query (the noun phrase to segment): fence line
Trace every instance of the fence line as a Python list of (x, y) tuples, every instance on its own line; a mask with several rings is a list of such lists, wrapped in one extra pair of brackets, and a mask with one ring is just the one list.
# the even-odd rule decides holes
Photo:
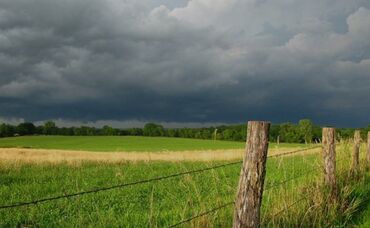
[(233, 201), (229, 201), (231, 202), (228, 202), (212, 209), (206, 211), (189, 218), (181, 221), (177, 223), (170, 226), (170, 228), (179, 226), (180, 225), (190, 222), (192, 222), (191, 221), (204, 216), (217, 211), (226, 207), (234, 204), (235, 202)]
[[(128, 187), (138, 185), (169, 179), (191, 174), (195, 174), (200, 173), (207, 171), (226, 167), (236, 165), (241, 165), (243, 162), (243, 160), (236, 161), (209, 167), (171, 174), (166, 176), (161, 176), (142, 180), (105, 187), (84, 191), (52, 197), (46, 198), (25, 202), (20, 202), (8, 205), (0, 205), (0, 209), (6, 209), (34, 205), (45, 202), (61, 199), (85, 195), (115, 189)], [(171, 227), (176, 227), (212, 213), (231, 205), (235, 205), (235, 201), (230, 201), (209, 210), (207, 210), (170, 226)], [(305, 176), (318, 170), (324, 168), (321, 166), (319, 166), (302, 173), (286, 179), (281, 181), (277, 183), (273, 183), (267, 186), (263, 191), (275, 188), (282, 185), (294, 180)], [(306, 148), (300, 149), (283, 153), (271, 155), (266, 156), (266, 158), (273, 158), (286, 156), (308, 151), (322, 147), (322, 145)], [(282, 213), (303, 200), (307, 199), (307, 196), (299, 199), (273, 215), (274, 217)], [(345, 159), (338, 159), (336, 163), (340, 161)]]
[[(324, 168), (322, 166), (318, 166), (314, 168), (307, 171), (303, 173), (284, 180), (275, 184), (270, 185), (266, 186), (265, 190), (268, 190), (282, 185), (288, 182), (293, 180), (298, 179), (307, 175), (308, 174), (315, 173), (313, 172), (318, 171)], [(337, 163), (342, 161), (346, 159), (344, 158), (336, 160)]]
[[(289, 209), (300, 202), (307, 199), (307, 197), (303, 197), (295, 201), (291, 204), (290, 204), (274, 214), (273, 215), (272, 217), (275, 217), (280, 214), (284, 212), (288, 211), (288, 209)], [(266, 221), (262, 223), (265, 225), (268, 221)]]
[[(240, 164), (242, 164), (242, 159), (237, 161), (228, 163), (209, 167), (201, 169), (199, 169), (183, 172), (173, 174), (165, 176), (136, 181), (137, 182), (132, 182), (100, 188), (74, 193), (41, 199), (25, 202), (20, 202), (9, 205), (4, 205), (0, 206), (0, 210), (3, 209), (13, 208), (25, 206), (34, 205), (45, 202), (78, 196), (95, 193), (119, 188), (123, 188), (137, 185), (142, 184), (173, 178), (185, 175), (199, 173), (215, 169), (223, 168), (229, 166)], [(286, 153), (268, 156), (270, 158), (274, 157), (278, 157), (292, 154), (317, 148), (318, 147), (309, 148), (292, 151)]]
[(0, 209), (3, 209), (12, 208), (30, 205), (33, 205), (44, 202), (56, 200), (60, 199), (73, 197), (87, 194), (96, 193), (98, 192), (110, 190), (118, 188), (122, 188), (136, 185), (148, 183), (177, 177), (189, 174), (199, 173), (204, 172), (210, 170), (221, 168), (238, 164), (241, 164), (242, 161), (238, 161), (236, 162), (232, 162), (220, 165), (218, 165), (201, 169), (194, 170), (183, 172), (178, 173), (154, 178), (142, 180), (134, 182), (127, 183), (101, 188), (85, 191), (64, 195), (47, 198), (32, 201), (26, 202), (21, 202), (10, 205), (8, 205), (0, 206)]
[(266, 157), (270, 158), (275, 157), (279, 157), (298, 153), (305, 151), (313, 150), (314, 149), (321, 148), (321, 146), (313, 146), (313, 147), (301, 149), (297, 150), (284, 153), (276, 154), (268, 156)]
[[(175, 224), (170, 226), (171, 227), (176, 227), (183, 224), (187, 223), (191, 221), (209, 214), (224, 208), (225, 207), (229, 206), (235, 203), (234, 201), (231, 201), (220, 206), (206, 211), (189, 218), (181, 221)], [(282, 185), (290, 181), (297, 179), (318, 170), (322, 169), (321, 165), (320, 167), (315, 167), (315, 168), (303, 173), (303, 174), (296, 176), (292, 178), (285, 179), (285, 180), (275, 184), (266, 187), (265, 190), (273, 189), (274, 188)], [(273, 155), (267, 156), (268, 158), (284, 156), (285, 155), (289, 155), (310, 150), (322, 147), (320, 146), (316, 146), (314, 147), (313, 147), (292, 151), (277, 155)], [(297, 201), (292, 205), (290, 205), (282, 211), (280, 211), (280, 213), (299, 202), (307, 198), (302, 198), (304, 199), (300, 199)]]
[(265, 191), (278, 187), (284, 184), (289, 182), (300, 178), (306, 176), (306, 175), (314, 172), (315, 171), (317, 171), (323, 168), (321, 167), (315, 167), (314, 169), (310, 169), (310, 170), (299, 175), (293, 176), (295, 177), (288, 178), (280, 182), (266, 186)]

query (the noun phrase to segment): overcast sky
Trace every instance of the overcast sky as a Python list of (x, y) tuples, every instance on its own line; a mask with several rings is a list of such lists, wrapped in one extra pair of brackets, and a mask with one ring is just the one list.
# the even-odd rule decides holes
[(325, 125), (358, 127), (370, 125), (370, 0), (158, 0), (0, 0), (0, 121), (42, 121), (50, 119), (57, 120), (59, 124), (100, 123), (112, 123), (117, 126), (139, 125), (146, 121), (167, 122), (174, 126), (220, 123), (240, 123), (253, 119), (268, 120), (277, 123), (308, 118), (319, 124)]

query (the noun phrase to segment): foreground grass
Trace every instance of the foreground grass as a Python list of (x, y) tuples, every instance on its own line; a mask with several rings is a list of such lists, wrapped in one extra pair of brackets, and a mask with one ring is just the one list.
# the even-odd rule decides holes
[[(28, 136), (26, 137), (0, 138), (0, 147), (15, 147), (26, 148), (49, 149), (72, 150), (99, 151), (109, 152), (120, 151), (167, 151), (204, 150), (237, 149), (242, 149), (246, 146), (244, 142), (238, 142), (191, 139), (177, 138), (155, 137), (123, 136)], [(280, 147), (302, 147), (307, 146), (302, 144), (280, 144)], [(271, 146), (275, 147), (277, 145), (273, 144)]]
[[(239, 165), (195, 175), (187, 175), (183, 177), (123, 189), (119, 189), (41, 204), (34, 207), (27, 207), (0, 211), (0, 220), (6, 225), (18, 225), (23, 224), (28, 225), (47, 226), (51, 224), (85, 226), (91, 225), (136, 227), (151, 226), (168, 226), (204, 210), (214, 207), (225, 202), (232, 201), (234, 197), (240, 169)], [(215, 164), (189, 163), (147, 163), (99, 164), (87, 163), (74, 166), (66, 165), (41, 165), (37, 166), (29, 165), (3, 165), (1, 170), (2, 184), (0, 189), (1, 195), (1, 205), (21, 201), (26, 201), (43, 197), (79, 191), (133, 181), (194, 169), (206, 167)], [(197, 221), (199, 223), (227, 226), (231, 224), (232, 207), (228, 207), (210, 216)], [(298, 167), (302, 164), (303, 160), (297, 161), (297, 167), (290, 167), (284, 172), (276, 172), (279, 167), (279, 160), (271, 160), (269, 164), (270, 172), (267, 177), (273, 182), (279, 181), (292, 174), (292, 169), (297, 168), (295, 172), (299, 172)]]
[[(240, 169), (240, 164), (193, 175), (187, 175), (171, 179), (135, 186), (42, 203), (37, 205), (10, 209), (0, 209), (0, 226), (32, 226), (51, 227), (55, 226), (102, 227), (166, 227), (199, 213), (213, 208), (226, 202), (233, 201), (236, 192)], [(344, 226), (356, 221), (353, 213), (361, 206), (362, 193), (368, 192), (365, 177), (349, 178), (347, 174), (350, 161), (350, 152), (344, 148), (338, 155), (338, 170), (341, 175), (339, 182), (341, 193), (340, 207), (333, 209), (327, 207), (326, 196), (321, 186), (321, 156), (316, 154), (274, 158), (268, 159), (262, 211), (263, 226)], [(112, 164), (102, 163), (82, 163), (53, 165), (49, 164), (35, 165), (0, 163), (0, 205), (4, 205), (82, 191), (124, 183), (217, 165), (225, 162), (212, 163), (190, 162), (177, 163), (161, 162), (143, 163), (145, 162)], [(186, 224), (185, 227), (231, 227), (233, 208), (231, 205)], [(307, 198), (291, 206), (290, 205), (303, 197)], [(361, 224), (361, 218), (356, 218)]]
[[(76, 226), (119, 226), (132, 227), (155, 226), (168, 226), (198, 213), (234, 199), (241, 165), (236, 165), (195, 175), (188, 175), (181, 177), (122, 189), (118, 189), (40, 204), (36, 206), (0, 210), (0, 220), (3, 225), (25, 225), (48, 226), (56, 225), (61, 226), (71, 225)], [(58, 165), (38, 165), (2, 164), (0, 171), (1, 178), (0, 193), (0, 204), (4, 205), (24, 201), (81, 191), (159, 176), (215, 165), (215, 163), (164, 163), (133, 163), (111, 164), (85, 163), (73, 165), (64, 164)], [(318, 159), (316, 155), (274, 159), (268, 160), (268, 168), (266, 186), (271, 186), (284, 180), (304, 173), (313, 167)], [(282, 196), (287, 201), (295, 199), (301, 193), (297, 190), (297, 186), (314, 179), (318, 173), (312, 172), (299, 179), (265, 191), (263, 216), (270, 219), (272, 214), (282, 207)], [(232, 205), (195, 221), (192, 225), (199, 226), (209, 225), (216, 226), (230, 226), (232, 221)]]

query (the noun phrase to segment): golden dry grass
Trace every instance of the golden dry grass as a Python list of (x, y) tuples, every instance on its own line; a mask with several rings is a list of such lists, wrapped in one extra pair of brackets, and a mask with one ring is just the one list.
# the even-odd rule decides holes
[[(111, 163), (116, 163), (124, 161), (168, 161), (172, 162), (189, 161), (217, 161), (242, 159), (244, 150), (240, 149), (217, 150), (195, 151), (177, 151), (155, 152), (99, 152), (79, 151), (59, 150), (37, 149), (15, 148), (0, 148), (0, 161), (7, 163), (59, 163), (63, 162), (72, 163), (84, 161), (106, 162)], [(283, 153), (295, 150), (294, 148), (270, 148), (269, 155), (280, 153)], [(318, 149), (302, 152), (306, 154), (307, 152), (312, 153), (318, 152)]]

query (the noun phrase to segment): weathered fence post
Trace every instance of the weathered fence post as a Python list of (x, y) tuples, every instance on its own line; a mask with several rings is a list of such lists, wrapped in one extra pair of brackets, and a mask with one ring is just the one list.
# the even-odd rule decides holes
[(265, 170), (268, 148), (268, 142), (270, 123), (261, 121), (249, 121), (248, 125), (246, 146), (246, 150), (240, 176), (238, 189), (235, 202), (233, 225), (234, 228), (255, 227), (260, 227), (260, 210), (262, 198), (265, 175)]
[(361, 142), (361, 138), (360, 131), (358, 130), (356, 130), (354, 134), (354, 144), (352, 158), (352, 164), (351, 171), (352, 173), (356, 173), (358, 169), (359, 165), (359, 153)]
[(370, 163), (370, 132), (369, 130), (367, 137), (367, 161), (368, 165), (367, 163), (368, 166)]
[(323, 149), (322, 151), (324, 163), (324, 174), (325, 184), (330, 187), (332, 197), (336, 198), (337, 194), (336, 173), (336, 162), (335, 141), (335, 129), (333, 128), (323, 128), (322, 133), (322, 145)]

